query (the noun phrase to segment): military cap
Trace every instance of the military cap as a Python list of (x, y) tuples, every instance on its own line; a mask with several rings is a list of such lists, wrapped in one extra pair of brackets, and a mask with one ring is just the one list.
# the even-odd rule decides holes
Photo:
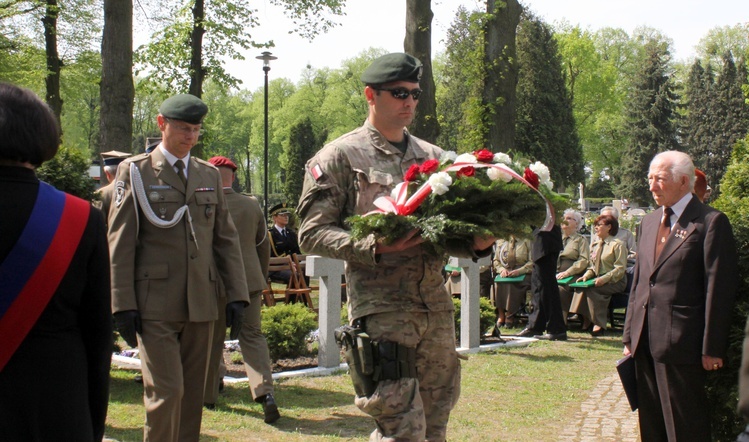
[(112, 150), (113, 151), (103, 152), (101, 154), (104, 166), (114, 166), (118, 164), (131, 156), (131, 154), (129, 153)]
[(270, 213), (271, 216), (274, 216), (283, 214), (287, 214), (291, 213), (289, 209), (287, 208), (287, 204), (285, 203), (279, 203), (271, 208)]
[(423, 67), (422, 63), (416, 58), (406, 53), (389, 53), (374, 60), (361, 76), (361, 81), (366, 84), (382, 84), (397, 81), (419, 82), (422, 75)]
[(208, 111), (207, 105), (196, 96), (189, 94), (178, 94), (166, 99), (161, 105), (159, 109), (160, 114), (165, 117), (186, 122), (192, 124), (200, 124)]
[(214, 156), (208, 160), (211, 164), (217, 167), (225, 167), (229, 168), (233, 171), (237, 170), (236, 164), (229, 159), (223, 156)]

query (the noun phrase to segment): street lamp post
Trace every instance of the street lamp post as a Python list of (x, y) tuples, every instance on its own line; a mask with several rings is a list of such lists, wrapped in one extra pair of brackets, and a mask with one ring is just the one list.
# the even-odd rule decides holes
[(261, 56), (257, 56), (256, 59), (263, 60), (264, 82), (264, 212), (266, 223), (268, 220), (268, 178), (269, 158), (268, 145), (268, 73), (270, 70), (270, 61), (278, 59), (268, 51), (264, 51)]

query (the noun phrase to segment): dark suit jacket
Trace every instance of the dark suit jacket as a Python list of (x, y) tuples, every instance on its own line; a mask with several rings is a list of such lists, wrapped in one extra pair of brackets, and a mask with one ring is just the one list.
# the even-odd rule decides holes
[[(109, 264), (106, 234), (103, 217), (99, 210), (92, 209), (88, 218), (79, 220), (86, 225), (83, 235), (67, 271), (51, 300), (23, 342), (0, 373), (0, 439), (4, 441), (81, 441), (102, 440), (109, 395), (109, 374), (112, 346), (112, 323), (110, 305)], [(39, 183), (32, 170), (20, 167), (0, 167), (0, 263), (8, 255), (29, 218), (38, 193)]]
[(270, 254), (274, 257), (291, 255), (292, 253), (301, 254), (296, 232), (286, 227), (287, 234), (285, 238), (273, 224), (269, 228), (270, 239), (272, 240)]
[(729, 323), (738, 281), (735, 244), (730, 223), (724, 214), (700, 202), (693, 196), (673, 228), (657, 261), (653, 260), (655, 243), (663, 211), (662, 207), (643, 218), (637, 258), (622, 341), (636, 354), (644, 323), (648, 316), (649, 342), (652, 355), (656, 362), (679, 364), (699, 364), (703, 355), (725, 358), (728, 341)]

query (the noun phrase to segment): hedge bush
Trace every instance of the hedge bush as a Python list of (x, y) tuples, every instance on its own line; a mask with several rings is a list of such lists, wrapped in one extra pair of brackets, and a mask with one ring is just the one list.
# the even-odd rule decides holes
[[(486, 298), (479, 298), (480, 318), (480, 333), (483, 334), (489, 331), (489, 329), (495, 325), (496, 321), (496, 311), (490, 300)], [(454, 313), (455, 328), (456, 334), (456, 339), (459, 339), (460, 333), (460, 310), (461, 302), (459, 298), (453, 298), (453, 303), (455, 308)]]
[(261, 318), (261, 329), (267, 340), (271, 359), (276, 360), (286, 358), (293, 358), (309, 354), (307, 347), (307, 337), (318, 325), (316, 314), (301, 303), (281, 304), (270, 307), (263, 307)]
[(744, 418), (737, 413), (738, 389), (738, 374), (741, 361), (744, 329), (749, 311), (749, 137), (735, 144), (729, 167), (720, 184), (721, 196), (712, 205), (727, 215), (732, 225), (738, 253), (739, 283), (735, 307), (732, 312), (727, 361), (724, 369), (708, 373), (707, 383), (708, 405), (706, 409), (711, 410), (713, 441), (733, 441), (744, 428)]

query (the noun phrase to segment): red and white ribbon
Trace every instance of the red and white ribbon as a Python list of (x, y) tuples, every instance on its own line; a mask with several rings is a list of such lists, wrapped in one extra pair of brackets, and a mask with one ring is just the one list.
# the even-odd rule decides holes
[[(412, 214), (433, 190), (427, 181), (408, 199), (407, 194), (408, 182), (403, 182), (399, 188), (395, 199), (389, 196), (378, 197), (373, 204), (378, 208), (364, 215), (365, 216), (377, 213), (392, 213), (404, 216)], [(537, 188), (532, 185), (523, 177), (504, 164), (476, 163), (455, 163), (441, 172), (456, 172), (466, 167), (481, 168), (493, 168), (501, 171), (524, 184), (538, 193), (544, 200), (546, 204), (546, 218), (544, 223), (540, 229), (544, 231), (550, 231), (555, 223), (555, 213), (550, 201)]]

